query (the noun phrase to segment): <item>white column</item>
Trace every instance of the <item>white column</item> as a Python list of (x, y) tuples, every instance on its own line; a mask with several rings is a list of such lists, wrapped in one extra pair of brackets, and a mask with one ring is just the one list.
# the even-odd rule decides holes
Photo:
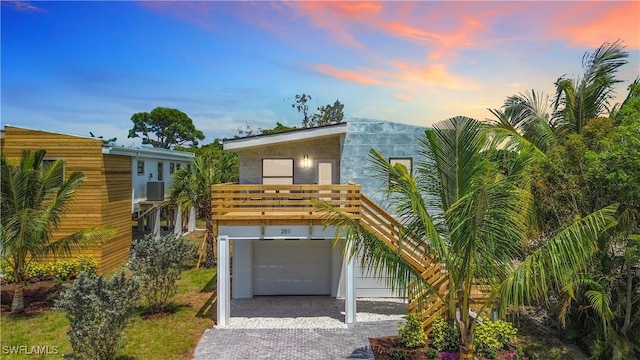
[(178, 206), (176, 211), (174, 229), (174, 234), (179, 235), (183, 234), (182, 233), (182, 207)]
[(159, 206), (156, 211), (154, 213), (153, 228), (153, 232), (154, 236), (159, 237), (161, 233), (160, 234), (161, 216), (161, 210)]
[(355, 256), (350, 256), (352, 251), (350, 243), (347, 243), (347, 248), (345, 252), (346, 271), (345, 278), (346, 285), (345, 304), (345, 324), (352, 324), (356, 322), (356, 311), (357, 313), (356, 305), (355, 282)]
[(218, 236), (218, 256), (217, 279), (217, 327), (224, 327), (228, 325), (230, 316), (230, 280), (229, 247), (229, 239), (227, 235)]
[(196, 211), (195, 207), (191, 206), (189, 210), (188, 227), (187, 231), (190, 232), (195, 231), (196, 227)]

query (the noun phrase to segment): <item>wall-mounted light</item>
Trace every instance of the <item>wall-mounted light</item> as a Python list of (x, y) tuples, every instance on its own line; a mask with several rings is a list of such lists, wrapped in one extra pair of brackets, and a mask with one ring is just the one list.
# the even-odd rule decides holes
[(305, 168), (309, 168), (311, 162), (308, 155), (306, 153), (303, 158), (303, 167)]
[(149, 173), (149, 180), (151, 180), (153, 176), (153, 174), (151, 173)]

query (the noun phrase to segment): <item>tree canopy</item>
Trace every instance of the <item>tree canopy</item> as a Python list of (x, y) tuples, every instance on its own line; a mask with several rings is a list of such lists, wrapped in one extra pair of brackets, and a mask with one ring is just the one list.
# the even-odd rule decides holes
[(164, 148), (170, 148), (179, 145), (185, 145), (198, 146), (198, 140), (204, 140), (205, 136), (203, 132), (195, 128), (192, 120), (182, 111), (175, 109), (161, 107), (157, 107), (149, 113), (145, 112), (137, 113), (132, 115), (131, 119), (134, 127), (129, 130), (128, 138), (142, 137), (142, 144), (149, 144), (155, 147)]
[(311, 95), (305, 94), (304, 93), (295, 95), (295, 102), (290, 106), (303, 115), (302, 128), (306, 128), (344, 122), (344, 105), (337, 99), (333, 104), (329, 104), (317, 108), (312, 114), (310, 111), (307, 102), (312, 99)]

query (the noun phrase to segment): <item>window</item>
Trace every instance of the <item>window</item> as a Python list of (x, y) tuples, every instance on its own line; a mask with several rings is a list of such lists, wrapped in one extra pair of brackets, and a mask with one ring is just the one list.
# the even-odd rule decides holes
[[(389, 158), (389, 162), (391, 166), (395, 166), (396, 164), (400, 164), (404, 166), (411, 175), (412, 173), (412, 158), (403, 158), (397, 157), (399, 158)], [(390, 187), (395, 184), (394, 183), (390, 177), (389, 182), (389, 187)]]
[(176, 170), (180, 170), (181, 166), (180, 162), (179, 164), (178, 162), (176, 165)]
[(163, 181), (163, 172), (164, 174), (163, 167), (163, 162), (159, 161), (157, 167), (158, 172), (157, 173), (158, 181)]
[(169, 169), (169, 173), (172, 174), (175, 172), (175, 164), (174, 162), (170, 162)]
[(137, 175), (144, 175), (144, 170), (145, 166), (144, 165), (144, 161), (142, 160), (137, 160)]
[(55, 162), (58, 160), (62, 160), (63, 162), (62, 169), (63, 179), (65, 175), (65, 164), (63, 159), (47, 158), (46, 158), (42, 160), (42, 165), (45, 166), (50, 166)]
[(403, 158), (397, 157), (399, 158), (389, 158), (389, 162), (393, 167), (397, 164), (401, 164), (405, 166), (409, 173), (410, 174), (412, 174), (412, 158)]
[(293, 170), (294, 168), (293, 159), (263, 159), (262, 170), (262, 183), (266, 185), (275, 184), (293, 184)]

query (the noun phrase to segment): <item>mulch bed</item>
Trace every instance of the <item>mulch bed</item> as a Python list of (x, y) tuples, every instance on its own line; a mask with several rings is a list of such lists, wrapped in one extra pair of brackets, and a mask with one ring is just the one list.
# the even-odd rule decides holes
[[(24, 292), (25, 311), (19, 315), (32, 315), (49, 310), (53, 305), (53, 301), (50, 300), (49, 294), (54, 294), (56, 291), (56, 284), (51, 280), (46, 280), (28, 284)], [(12, 316), (17, 315), (11, 312), (11, 305), (16, 284), (12, 283), (13, 284), (2, 284), (0, 287), (0, 314), (3, 316)]]
[(369, 338), (369, 341), (376, 360), (395, 360), (399, 358), (391, 355), (394, 350), (405, 351), (409, 358), (409, 359), (422, 360), (428, 359), (426, 353), (428, 348), (427, 346), (411, 349), (404, 347), (399, 338), (399, 336), (385, 336), (387, 337)]

